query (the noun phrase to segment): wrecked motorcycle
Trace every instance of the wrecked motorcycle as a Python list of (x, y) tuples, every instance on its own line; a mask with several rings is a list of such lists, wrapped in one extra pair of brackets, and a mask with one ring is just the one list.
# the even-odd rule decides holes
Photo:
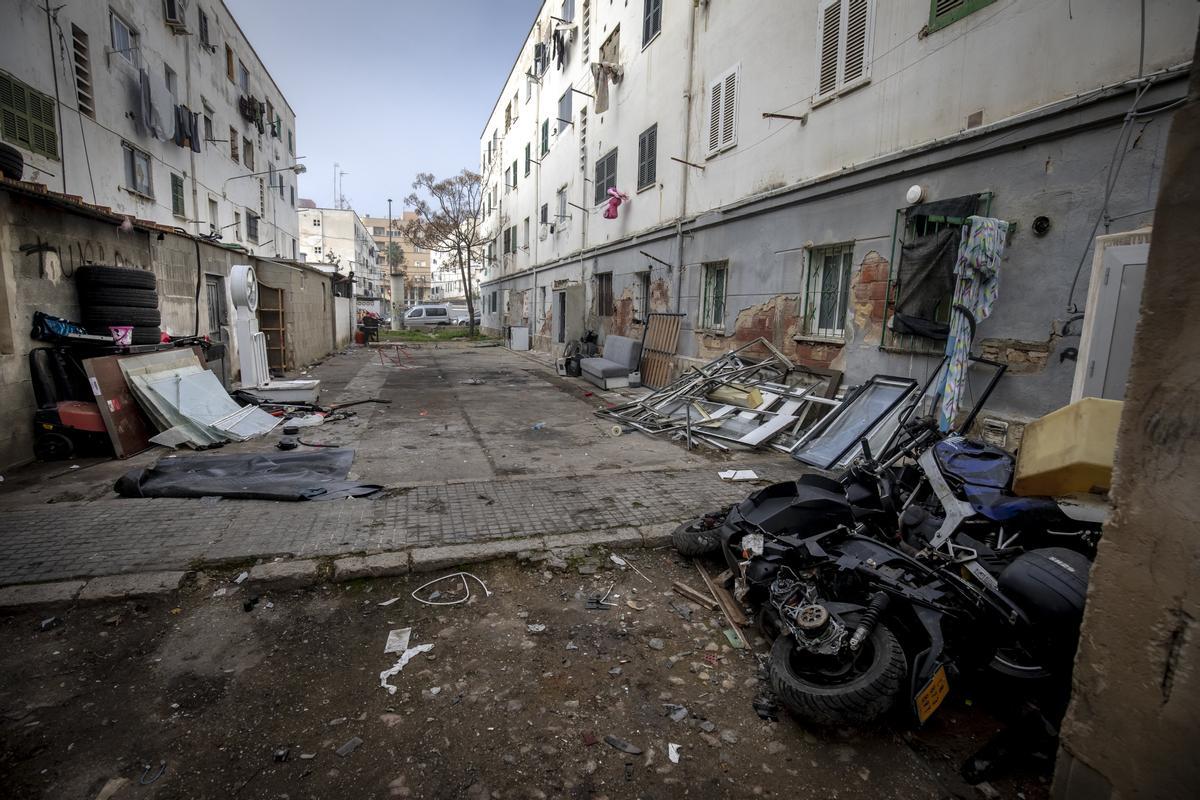
[(947, 696), (952, 679), (983, 666), (1009, 678), (1038, 681), (1068, 675), (1085, 598), (1088, 572), (1103, 519), (1103, 506), (1078, 500), (1017, 497), (1010, 492), (1014, 460), (1006, 451), (966, 439), (962, 434), (986, 399), (986, 392), (958, 434), (944, 435), (927, 419), (902, 422), (886, 445), (886, 458), (875, 459), (864, 437), (861, 454), (838, 479), (809, 474), (756, 491), (742, 502), (679, 527), (673, 538), (685, 555), (720, 550), (734, 575), (735, 596), (757, 607), (763, 632), (776, 637), (770, 660), (771, 685), (787, 707), (806, 719), (827, 724), (864, 723), (877, 719), (904, 697), (915, 718), (924, 723)]

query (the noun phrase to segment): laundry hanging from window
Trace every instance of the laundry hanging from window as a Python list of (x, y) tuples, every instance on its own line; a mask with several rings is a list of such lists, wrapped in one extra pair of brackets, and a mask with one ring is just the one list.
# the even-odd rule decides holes
[(900, 261), (896, 275), (892, 328), (894, 332), (943, 341), (949, 333), (949, 306), (955, 287), (955, 268), (961, 237), (961, 221), (974, 214), (978, 203), (976, 194), (962, 197), (922, 204), (909, 208), (906, 213), (906, 236), (900, 250)]
[(174, 109), (174, 115), (175, 131), (173, 140), (177, 146), (191, 149), (197, 153), (201, 153), (199, 126), (199, 113), (191, 112), (185, 105), (177, 105)]
[(618, 209), (621, 204), (628, 201), (629, 197), (615, 188), (609, 188), (608, 191), (609, 198), (602, 214), (603, 218), (608, 219), (618, 219)]

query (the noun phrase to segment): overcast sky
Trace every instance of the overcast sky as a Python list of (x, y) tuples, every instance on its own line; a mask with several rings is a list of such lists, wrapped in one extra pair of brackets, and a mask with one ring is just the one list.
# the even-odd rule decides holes
[(394, 198), (393, 212), (397, 214), (417, 172), (431, 171), (440, 178), (477, 165), (478, 137), (542, 0), (234, 0), (225, 1), (296, 113), (298, 154), (309, 171), (300, 177), (300, 196), (313, 199), (321, 208), (334, 205), (334, 162), (345, 172), (342, 189), (349, 203), (361, 214), (386, 215), (386, 198)]

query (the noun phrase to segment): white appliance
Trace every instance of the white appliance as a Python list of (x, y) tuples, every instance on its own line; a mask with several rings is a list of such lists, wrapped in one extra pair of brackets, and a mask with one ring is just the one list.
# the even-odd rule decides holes
[(234, 338), (241, 371), (241, 388), (246, 391), (266, 401), (316, 403), (319, 393), (320, 381), (315, 379), (297, 380), (271, 380), (266, 347), (266, 335), (259, 330), (256, 312), (258, 300), (257, 279), (252, 265), (233, 265), (230, 276), (230, 289), (236, 315)]

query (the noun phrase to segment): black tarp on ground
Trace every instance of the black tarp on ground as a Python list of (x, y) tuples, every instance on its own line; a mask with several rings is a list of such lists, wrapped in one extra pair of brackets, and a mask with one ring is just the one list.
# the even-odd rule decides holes
[(214, 455), (162, 459), (154, 466), (130, 471), (116, 482), (114, 490), (124, 497), (189, 497), (220, 496), (225, 498), (299, 501), (339, 499), (350, 496), (366, 496), (380, 490), (382, 486), (346, 480), (354, 457), (353, 449), (321, 449), (315, 451)]

